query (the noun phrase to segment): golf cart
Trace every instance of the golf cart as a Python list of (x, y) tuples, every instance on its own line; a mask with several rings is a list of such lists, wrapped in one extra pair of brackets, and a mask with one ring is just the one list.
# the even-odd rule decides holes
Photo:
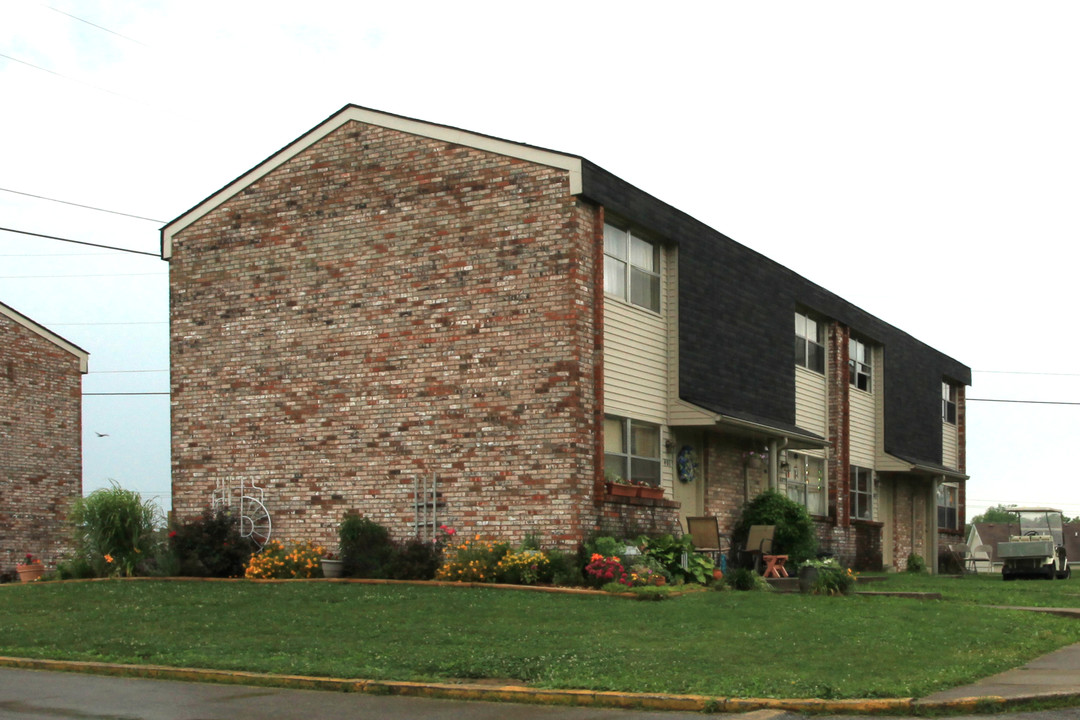
[(1003, 561), (1002, 576), (1005, 581), (1021, 578), (1068, 579), (1071, 574), (1064, 545), (1063, 524), (1063, 515), (1060, 509), (1040, 507), (1014, 507), (1007, 510), (1019, 516), (1019, 535), (1010, 535), (1010, 541), (998, 543), (998, 557)]

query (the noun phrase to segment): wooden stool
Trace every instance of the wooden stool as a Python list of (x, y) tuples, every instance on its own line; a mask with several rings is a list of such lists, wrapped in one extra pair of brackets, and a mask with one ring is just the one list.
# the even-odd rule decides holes
[(762, 577), (769, 578), (775, 578), (788, 577), (785, 565), (789, 555), (762, 555), (766, 567)]

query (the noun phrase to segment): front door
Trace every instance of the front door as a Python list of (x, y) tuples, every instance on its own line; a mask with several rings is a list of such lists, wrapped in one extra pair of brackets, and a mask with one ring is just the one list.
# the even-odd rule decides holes
[(673, 461), (673, 499), (681, 504), (680, 517), (684, 530), (686, 526), (684, 518), (688, 516), (700, 516), (704, 514), (704, 498), (705, 470), (702, 453), (701, 434), (697, 432), (683, 430), (674, 435), (675, 445)]

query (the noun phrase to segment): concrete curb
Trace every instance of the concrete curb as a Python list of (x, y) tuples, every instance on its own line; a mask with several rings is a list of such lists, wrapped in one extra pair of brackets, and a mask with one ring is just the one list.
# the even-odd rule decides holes
[(206, 682), (268, 687), (478, 701), (504, 702), (566, 706), (716, 713), (743, 713), (762, 710), (770, 710), (817, 714), (895, 714), (914, 711), (985, 712), (1013, 707), (1038, 700), (1080, 700), (1080, 694), (1037, 695), (1007, 698), (996, 696), (963, 698), (941, 701), (922, 701), (912, 698), (852, 699), (836, 700), (785, 698), (737, 698), (714, 696), (604, 691), (543, 689), (509, 685), (503, 686), (330, 678), (146, 665), (129, 665), (113, 663), (48, 660), (0, 656), (0, 667), (193, 682)]

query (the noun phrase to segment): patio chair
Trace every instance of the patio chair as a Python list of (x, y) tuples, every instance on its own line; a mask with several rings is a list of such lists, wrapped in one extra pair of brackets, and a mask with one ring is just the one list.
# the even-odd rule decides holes
[(750, 567), (760, 574), (763, 570), (766, 555), (772, 555), (773, 543), (773, 537), (775, 530), (775, 526), (752, 525), (750, 528), (745, 545), (738, 551), (738, 563), (740, 567)]
[(959, 570), (961, 574), (968, 572), (967, 567), (967, 557), (969, 553), (969, 546), (965, 543), (954, 543), (946, 546), (949, 557), (951, 557), (953, 563)]
[(979, 563), (985, 563), (986, 572), (992, 571), (992, 557), (993, 549), (990, 545), (982, 544), (975, 547), (966, 558), (967, 566), (970, 572), (979, 573)]
[(687, 530), (692, 539), (694, 551), (711, 557), (718, 568), (722, 563), (721, 558), (725, 552), (724, 545), (730, 545), (719, 531), (718, 519), (714, 516), (686, 517)]

